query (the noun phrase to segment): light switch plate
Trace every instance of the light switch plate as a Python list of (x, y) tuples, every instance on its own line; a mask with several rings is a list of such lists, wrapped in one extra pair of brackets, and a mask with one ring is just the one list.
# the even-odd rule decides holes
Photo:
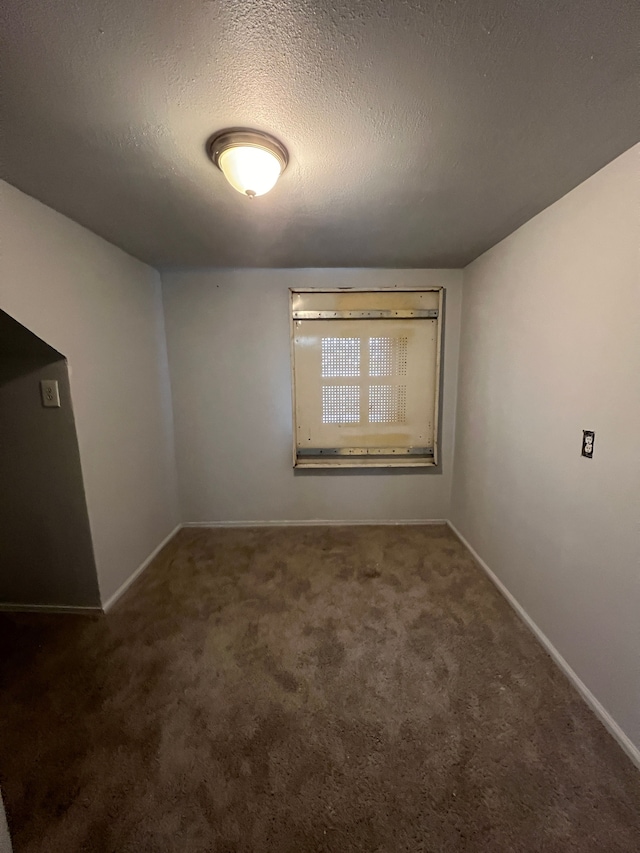
[(40, 387), (43, 407), (60, 407), (60, 400), (58, 384), (58, 380), (40, 380)]

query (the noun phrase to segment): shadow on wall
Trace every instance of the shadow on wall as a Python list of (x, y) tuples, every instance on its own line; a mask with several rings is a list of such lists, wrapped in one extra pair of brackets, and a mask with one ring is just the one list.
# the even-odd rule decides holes
[(12, 853), (12, 846), (8, 828), (6, 818), (1, 791), (0, 794), (0, 853)]
[[(64, 356), (44, 342), (4, 312), (0, 311), (0, 548), (2, 555), (2, 570), (0, 574), (0, 602), (5, 605), (99, 607), (99, 593), (75, 425), (71, 403), (68, 370)], [(61, 406), (44, 408), (39, 384), (42, 380), (57, 382)]]

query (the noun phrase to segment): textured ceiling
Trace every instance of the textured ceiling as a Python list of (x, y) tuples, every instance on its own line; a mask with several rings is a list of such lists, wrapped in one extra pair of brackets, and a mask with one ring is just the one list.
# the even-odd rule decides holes
[[(52, 0), (4, 0), (1, 13), (3, 72), (1, 167), (6, 180), (155, 266), (340, 266), (419, 267), (464, 265), (640, 139), (639, 76), (640, 5), (634, 0), (350, 0)], [(230, 188), (205, 154), (205, 142), (214, 131), (231, 126), (256, 127), (278, 136), (290, 150), (290, 166), (271, 194), (250, 202)]]

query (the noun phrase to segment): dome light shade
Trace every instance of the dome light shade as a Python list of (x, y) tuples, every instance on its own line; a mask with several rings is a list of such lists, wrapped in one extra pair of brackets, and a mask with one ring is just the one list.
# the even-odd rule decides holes
[(234, 189), (250, 198), (262, 195), (271, 190), (286, 167), (288, 160), (286, 149), (274, 138), (258, 132), (241, 130), (224, 132), (215, 136), (211, 143), (210, 151), (211, 157)]

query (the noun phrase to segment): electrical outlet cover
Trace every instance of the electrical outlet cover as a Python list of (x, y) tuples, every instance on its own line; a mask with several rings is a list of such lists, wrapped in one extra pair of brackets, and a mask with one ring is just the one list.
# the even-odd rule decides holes
[(41, 380), (40, 385), (42, 404), (45, 407), (60, 407), (60, 400), (58, 384), (57, 380)]
[(581, 456), (588, 458), (593, 458), (593, 451), (595, 436), (595, 431), (585, 430), (583, 431), (582, 452)]

